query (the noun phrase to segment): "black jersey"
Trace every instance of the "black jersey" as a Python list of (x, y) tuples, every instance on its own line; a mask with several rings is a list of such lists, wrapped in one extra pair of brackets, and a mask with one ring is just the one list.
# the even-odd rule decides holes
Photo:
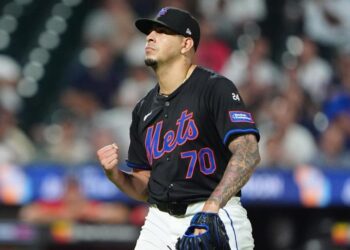
[(259, 133), (255, 125), (252, 115), (247, 110), (234, 84), (228, 79), (202, 67), (197, 66), (189, 78), (177, 89), (170, 95), (166, 97), (159, 94), (159, 85), (149, 92), (136, 106), (133, 112), (130, 133), (131, 141), (128, 154), (128, 167), (151, 170), (151, 174), (148, 186), (149, 194), (149, 203), (170, 202), (192, 203), (198, 201), (206, 200), (218, 184), (222, 177), (232, 153), (228, 149), (229, 143), (238, 135), (252, 133), (259, 139)]

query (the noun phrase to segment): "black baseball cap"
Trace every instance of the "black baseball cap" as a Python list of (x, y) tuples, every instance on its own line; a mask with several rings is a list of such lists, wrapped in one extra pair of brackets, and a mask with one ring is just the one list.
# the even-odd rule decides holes
[(162, 26), (168, 28), (176, 33), (177, 33), (186, 37), (191, 37), (194, 42), (194, 47), (196, 51), (200, 40), (200, 27), (198, 21), (188, 12), (184, 10), (172, 7), (163, 7), (158, 13), (155, 19), (151, 19), (143, 18), (136, 20), (135, 25), (141, 32), (147, 35), (150, 33), (151, 29), (155, 26)]

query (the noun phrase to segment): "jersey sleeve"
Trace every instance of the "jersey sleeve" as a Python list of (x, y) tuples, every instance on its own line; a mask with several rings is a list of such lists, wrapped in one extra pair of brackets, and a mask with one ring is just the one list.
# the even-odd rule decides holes
[(138, 111), (140, 107), (138, 106), (141, 104), (138, 104), (133, 111), (132, 116), (132, 122), (130, 128), (130, 143), (128, 153), (128, 160), (126, 160), (127, 166), (131, 168), (136, 169), (150, 170), (151, 168), (148, 163), (144, 147), (141, 139), (142, 137), (139, 133), (139, 131), (138, 126), (140, 117), (139, 119)]
[(214, 121), (219, 134), (224, 144), (227, 145), (236, 137), (243, 134), (254, 134), (259, 141), (260, 137), (259, 132), (255, 124), (253, 116), (247, 109), (235, 85), (228, 79), (221, 77), (218, 77), (211, 79), (212, 83), (207, 90), (208, 107), (212, 118)]

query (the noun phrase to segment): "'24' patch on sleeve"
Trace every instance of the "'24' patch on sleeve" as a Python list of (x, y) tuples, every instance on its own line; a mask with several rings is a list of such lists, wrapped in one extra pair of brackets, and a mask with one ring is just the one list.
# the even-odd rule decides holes
[(254, 123), (251, 113), (246, 112), (242, 111), (229, 111), (229, 114), (231, 122), (236, 122)]

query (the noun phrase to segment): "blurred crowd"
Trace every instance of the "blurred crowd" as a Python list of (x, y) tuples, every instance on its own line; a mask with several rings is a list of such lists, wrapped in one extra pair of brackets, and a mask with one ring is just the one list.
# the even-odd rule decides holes
[[(129, 142), (129, 129), (133, 107), (157, 83), (153, 72), (144, 65), (145, 36), (135, 29), (134, 22), (138, 17), (154, 17), (162, 6), (173, 6), (189, 10), (199, 20), (201, 27), (201, 40), (196, 55), (196, 64), (212, 69), (233, 81), (238, 88), (247, 107), (252, 112), (261, 134), (259, 146), (262, 160), (260, 168), (292, 169), (305, 164), (316, 168), (339, 169), (350, 169), (350, 14), (350, 0), (285, 0), (281, 1), (265, 0), (151, 0), (144, 1), (130, 0), (99, 0), (97, 6), (87, 16), (81, 29), (82, 44), (74, 60), (66, 63), (65, 73), (62, 79), (62, 90), (52, 112), (46, 114), (44, 119), (27, 128), (21, 127), (21, 116), (25, 103), (18, 89), (24, 70), (18, 59), (0, 51), (0, 171), (14, 167), (19, 168), (37, 162), (57, 163), (69, 169), (80, 165), (97, 163), (96, 152), (102, 146), (116, 142), (119, 146), (122, 164), (126, 159)], [(78, 185), (78, 178), (70, 176), (65, 181), (64, 192), (59, 200), (51, 201), (38, 200), (21, 207), (18, 214), (19, 220), (35, 223), (51, 223), (57, 220), (67, 220), (91, 223), (130, 223), (141, 226), (148, 209), (143, 205), (88, 200)], [(126, 165), (120, 164), (121, 170), (128, 171)], [(274, 225), (279, 231), (271, 236), (280, 235), (280, 227)], [(286, 223), (282, 221), (281, 226), (292, 222), (288, 219)], [(276, 223), (280, 223), (281, 219), (276, 219)]]
[(151, 71), (143, 64), (145, 37), (135, 30), (133, 23), (137, 17), (153, 17), (161, 6), (174, 6), (190, 10), (200, 21), (202, 32), (201, 40), (195, 63), (214, 70), (229, 78), (237, 85), (248, 107), (253, 113), (261, 133), (260, 149), (262, 156), (262, 167), (291, 168), (303, 163), (319, 167), (342, 168), (350, 167), (350, 74), (348, 69), (350, 65), (350, 17), (347, 12), (350, 8), (350, 0), (325, 0), (284, 0), (280, 19), (273, 20), (269, 0), (212, 0), (190, 1), (181, 0), (149, 1), (103, 0), (87, 17), (82, 28), (83, 46), (73, 62), (67, 62), (66, 74), (63, 79), (65, 88), (59, 98), (57, 108), (48, 115), (45, 122), (38, 122), (25, 132), (18, 124), (19, 114), (23, 104), (17, 89), (22, 73), (21, 65), (8, 55), (0, 54), (0, 164), (14, 164), (21, 165), (35, 161), (50, 161), (73, 165), (96, 161), (95, 151), (102, 146), (116, 141), (125, 160), (129, 142), (128, 131), (131, 120), (131, 111), (136, 103), (153, 87), (156, 81)]
[[(57, 107), (48, 115), (45, 122), (39, 121), (27, 131), (19, 127), (20, 111), (23, 107), (22, 99), (17, 90), (23, 69), (16, 59), (4, 54), (0, 54), (0, 165), (15, 165), (20, 166), (37, 161), (59, 162), (67, 166), (96, 162), (95, 151), (102, 146), (115, 142), (119, 145), (123, 162), (126, 158), (129, 141), (129, 130), (132, 108), (156, 83), (153, 72), (143, 65), (145, 37), (135, 30), (134, 20), (139, 17), (154, 17), (161, 6), (172, 6), (190, 10), (201, 23), (201, 41), (196, 57), (196, 63), (220, 73), (232, 80), (239, 89), (248, 109), (252, 111), (261, 134), (260, 148), (262, 159), (261, 166), (272, 168), (292, 168), (302, 164), (309, 164), (316, 167), (339, 168), (350, 168), (350, 70), (350, 14), (350, 0), (284, 0), (278, 20), (271, 18), (274, 14), (268, 0), (207, 0), (189, 1), (181, 0), (147, 1), (103, 0), (87, 17), (82, 28), (83, 45), (74, 61), (67, 64), (62, 93), (59, 98)], [(35, 218), (29, 209), (21, 213), (25, 219)], [(124, 216), (114, 219), (122, 221), (126, 218), (124, 208), (119, 208)]]
[[(129, 0), (101, 0), (85, 19), (81, 32), (82, 45), (74, 60), (66, 63), (65, 75), (61, 79), (63, 88), (52, 112), (48, 113), (43, 121), (38, 121), (28, 129), (21, 126), (21, 115), (25, 102), (18, 89), (23, 73), (23, 67), (15, 58), (0, 52), (0, 171), (13, 167), (19, 168), (38, 162), (58, 163), (68, 169), (81, 165), (97, 163), (96, 152), (102, 146), (116, 142), (119, 146), (122, 164), (126, 159), (129, 142), (129, 129), (132, 109), (141, 98), (156, 85), (156, 80), (152, 71), (144, 65), (145, 36), (135, 30), (134, 21), (139, 17), (154, 17), (162, 6), (172, 6), (186, 9), (195, 15), (201, 25), (201, 40), (196, 55), (196, 64), (212, 69), (233, 81), (238, 88), (247, 107), (252, 112), (261, 134), (259, 146), (262, 160), (260, 168), (292, 169), (306, 164), (316, 168), (339, 169), (350, 169), (350, 27), (350, 0), (286, 0), (282, 1), (262, 0), (151, 0), (145, 1)], [(93, 223), (130, 223), (138, 226), (142, 225), (148, 208), (142, 204), (129, 204), (121, 202), (105, 202), (87, 199), (79, 184), (79, 177), (68, 176), (60, 199), (55, 201), (37, 200), (22, 206), (18, 212), (18, 218), (26, 222), (42, 224), (63, 220)], [(279, 13), (270, 5), (280, 3)], [(121, 164), (122, 171), (129, 171), (125, 165)]]

